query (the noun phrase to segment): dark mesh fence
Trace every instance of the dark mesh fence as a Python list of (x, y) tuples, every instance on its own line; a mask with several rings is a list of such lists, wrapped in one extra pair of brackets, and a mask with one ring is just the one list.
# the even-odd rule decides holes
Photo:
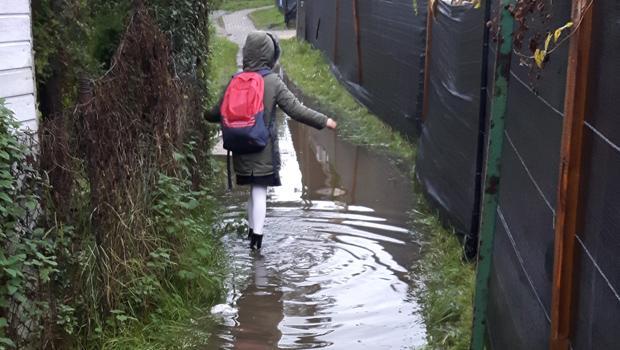
[[(516, 41), (512, 60), (505, 128), (504, 150), (502, 157), (502, 176), (499, 196), (498, 221), (494, 251), (494, 264), (490, 287), (492, 301), (489, 306), (488, 322), (493, 349), (542, 349), (548, 347), (550, 326), (551, 285), (553, 278), (554, 228), (565, 88), (568, 47), (565, 43), (551, 54), (543, 69), (522, 65), (520, 54), (531, 55), (528, 44), (533, 41), (544, 41), (547, 32), (560, 27), (570, 20), (571, 2), (547, 2), (548, 8), (542, 12), (535, 12), (528, 20), (529, 29), (520, 43)], [(550, 23), (544, 18), (547, 13), (552, 17)], [(515, 346), (516, 338), (520, 344)]]
[(582, 232), (578, 233), (577, 242), (578, 270), (575, 333), (572, 343), (574, 349), (617, 349), (620, 345), (620, 265), (619, 261), (620, 249), (620, 113), (618, 109), (620, 68), (620, 3), (616, 0), (598, 0), (594, 3), (592, 43), (588, 101), (585, 126), (585, 138), (582, 206), (584, 219)]
[(431, 198), (444, 212), (460, 233), (469, 233), (474, 205), (480, 110), (480, 84), (482, 64), (482, 51), (484, 27), (484, 13), (471, 5), (453, 6), (440, 1), (434, 15), (432, 26), (432, 37), (429, 67), (428, 106), (420, 138), (416, 171), (418, 178)]
[[(536, 7), (525, 15), (526, 31), (519, 27), (520, 17), (516, 19), (505, 126), (497, 225), (493, 255), (487, 325), (490, 349), (544, 349), (549, 347), (550, 334), (556, 210), (568, 58), (568, 40), (562, 41), (547, 57), (542, 69), (532, 64), (533, 49), (543, 47), (547, 34), (571, 21), (571, 1), (545, 1), (536, 2)], [(570, 340), (572, 349), (614, 349), (620, 347), (620, 263), (620, 117), (617, 106), (620, 91), (617, 80), (620, 76), (620, 4), (617, 0), (592, 1), (594, 13), (585, 132), (584, 159), (581, 190), (582, 224), (577, 239), (573, 332)], [(483, 80), (483, 55), (484, 11), (465, 6), (453, 6), (438, 0), (432, 27), (427, 95), (427, 111), (421, 130), (416, 173), (428, 194), (457, 229), (464, 233), (475, 231), (479, 182), (476, 177), (483, 164), (480, 159), (486, 133), (485, 124), (491, 104), (492, 93), (481, 99), (481, 84), (486, 80), (492, 92), (497, 41), (491, 39), (488, 56), (487, 79)], [(421, 97), (426, 4), (419, 3), (419, 15), (415, 14), (411, 1), (359, 1), (305, 0), (304, 30), (298, 33), (318, 48), (334, 63), (336, 73), (354, 95), (387, 122), (402, 132), (413, 133), (422, 111)], [(493, 0), (491, 23), (497, 25), (498, 0)], [(574, 28), (561, 35), (568, 37)]]
[(300, 34), (315, 47), (324, 52), (334, 65), (334, 69), (340, 79), (355, 97), (386, 122), (405, 135), (415, 134), (419, 125), (423, 88), (423, 78), (426, 11), (426, 1), (396, 0), (359, 0), (355, 1), (333, 0), (305, 0), (303, 18), (305, 29)]

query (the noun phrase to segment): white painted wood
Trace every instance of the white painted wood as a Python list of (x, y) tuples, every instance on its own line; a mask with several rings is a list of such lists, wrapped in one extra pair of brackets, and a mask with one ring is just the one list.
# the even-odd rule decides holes
[(0, 42), (30, 41), (31, 41), (31, 21), (29, 15), (0, 15)]
[(23, 68), (23, 69), (0, 71), (0, 97), (9, 97), (25, 95), (34, 93), (34, 82), (31, 68)]
[(13, 43), (0, 43), (0, 71), (20, 68), (31, 67), (33, 66), (32, 61), (32, 51), (30, 42), (15, 42)]
[(30, 0), (0, 0), (0, 14), (25, 14), (30, 13)]
[(0, 97), (5, 98), (7, 107), (13, 111), (17, 120), (22, 123), (22, 128), (37, 130), (37, 119), (34, 76), (34, 67), (32, 45), (31, 9), (30, 0), (0, 0)]
[(21, 122), (24, 122), (30, 120), (36, 120), (36, 112), (35, 99), (33, 94), (26, 95), (8, 98), (6, 100), (6, 106), (14, 112), (15, 118)]

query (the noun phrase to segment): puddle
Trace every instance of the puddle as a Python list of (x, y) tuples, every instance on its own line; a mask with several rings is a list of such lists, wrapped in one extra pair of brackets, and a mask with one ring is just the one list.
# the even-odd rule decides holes
[[(247, 241), (236, 235), (228, 235), (224, 240), (230, 252), (232, 268), (227, 306), (217, 306), (224, 311), (217, 316), (218, 323), (206, 349), (411, 349), (425, 344), (425, 330), (409, 274), (418, 257), (419, 247), (415, 242), (415, 235), (407, 230), (408, 213), (414, 202), (414, 193), (410, 180), (385, 157), (342, 141), (332, 131), (318, 131), (281, 117), (278, 122), (282, 164), (282, 187), (270, 188), (268, 209), (263, 248), (258, 254), (250, 252)], [(230, 218), (244, 214), (246, 195), (237, 192), (229, 209)]]

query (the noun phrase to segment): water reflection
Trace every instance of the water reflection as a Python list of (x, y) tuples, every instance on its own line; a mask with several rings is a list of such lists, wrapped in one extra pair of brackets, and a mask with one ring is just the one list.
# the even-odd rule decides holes
[[(230, 283), (235, 287), (227, 299), (236, 311), (224, 317), (208, 349), (303, 349), (318, 348), (341, 349), (409, 349), (424, 344), (424, 329), (411, 288), (408, 269), (416, 262), (418, 248), (413, 242), (413, 235), (406, 228), (407, 212), (413, 204), (413, 191), (408, 180), (385, 158), (339, 140), (334, 133), (315, 130), (281, 119), (279, 124), (283, 187), (270, 189), (266, 234), (261, 254), (256, 256), (249, 253), (246, 242), (233, 235), (226, 238), (232, 257), (233, 270)], [(242, 203), (233, 203), (230, 211), (242, 213)]]

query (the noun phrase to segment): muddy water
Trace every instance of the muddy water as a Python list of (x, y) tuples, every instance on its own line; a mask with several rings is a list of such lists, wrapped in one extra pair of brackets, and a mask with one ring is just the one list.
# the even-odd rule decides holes
[[(407, 230), (407, 211), (412, 208), (414, 194), (408, 179), (386, 158), (342, 141), (332, 131), (317, 131), (280, 116), (279, 135), (282, 158), (282, 187), (270, 188), (268, 210), (263, 248), (260, 252), (251, 252), (242, 236), (229, 235), (225, 242), (231, 253), (230, 293), (226, 304), (214, 308), (219, 323), (207, 349), (411, 349), (424, 344), (425, 331), (414, 295), (409, 270), (415, 263), (419, 248), (415, 243), (415, 234)], [(247, 194), (237, 192), (230, 207), (230, 218), (243, 214)]]

